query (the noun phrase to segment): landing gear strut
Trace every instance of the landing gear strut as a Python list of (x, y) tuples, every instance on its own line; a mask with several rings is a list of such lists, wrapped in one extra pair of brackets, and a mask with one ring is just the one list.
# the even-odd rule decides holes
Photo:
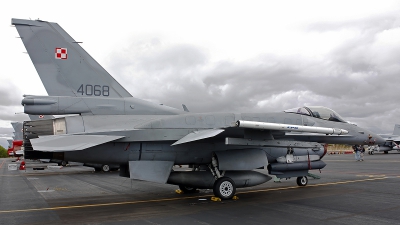
[(306, 186), (308, 183), (308, 178), (305, 176), (301, 177), (297, 177), (297, 181), (296, 179), (298, 186)]
[(231, 178), (223, 176), (225, 175), (225, 170), (221, 173), (218, 168), (218, 164), (217, 160), (215, 156), (213, 156), (212, 159), (212, 164), (208, 166), (211, 172), (215, 178), (216, 182), (215, 180), (213, 187), (213, 191), (214, 195), (218, 197), (222, 200), (232, 199), (234, 196), (236, 191), (236, 187), (235, 183)]

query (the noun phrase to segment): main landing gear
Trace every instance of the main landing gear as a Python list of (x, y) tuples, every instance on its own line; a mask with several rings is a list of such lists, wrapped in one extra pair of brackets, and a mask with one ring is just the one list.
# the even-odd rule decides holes
[(220, 198), (221, 199), (232, 199), (236, 191), (235, 183), (234, 182), (231, 178), (227, 177), (221, 177), (217, 179), (214, 184), (213, 191), (214, 195)]
[[(213, 192), (215, 196), (213, 201), (218, 201), (230, 199), (235, 198), (236, 189), (236, 185), (234, 181), (230, 178), (225, 176), (225, 171), (220, 172), (218, 168), (218, 164), (217, 160), (214, 155), (214, 157), (212, 157), (212, 163), (208, 165), (208, 168), (214, 178), (214, 182), (212, 188), (213, 188)], [(183, 185), (179, 185), (179, 190), (177, 190), (177, 193), (195, 193), (197, 192), (197, 188)], [(193, 167), (193, 171), (197, 170)]]
[(228, 177), (224, 177), (225, 171), (221, 172), (223, 173), (221, 174), (218, 168), (218, 165), (217, 160), (214, 155), (212, 158), (212, 164), (208, 166), (210, 170), (216, 180), (214, 183), (213, 187), (213, 191), (214, 195), (218, 197), (222, 200), (232, 199), (234, 196), (236, 192), (236, 187), (235, 183), (232, 179)]

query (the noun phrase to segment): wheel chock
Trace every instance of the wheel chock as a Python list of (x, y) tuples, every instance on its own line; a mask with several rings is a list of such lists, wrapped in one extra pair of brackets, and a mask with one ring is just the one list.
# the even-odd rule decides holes
[(216, 201), (214, 202), (220, 201), (222, 200), (218, 197), (213, 196), (212, 198), (211, 196), (211, 201)]
[(311, 177), (315, 179), (319, 179), (322, 178), (314, 174), (308, 173), (307, 176), (310, 177)]
[(184, 192), (182, 190), (178, 189), (174, 191), (178, 194), (182, 194)]
[(235, 196), (233, 196), (232, 200), (239, 200), (239, 197)]

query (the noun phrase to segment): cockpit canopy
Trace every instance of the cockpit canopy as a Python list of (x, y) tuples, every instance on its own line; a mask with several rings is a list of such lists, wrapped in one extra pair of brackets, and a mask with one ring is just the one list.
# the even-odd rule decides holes
[(333, 110), (325, 107), (319, 106), (309, 106), (307, 107), (303, 107), (288, 109), (289, 110), (284, 110), (284, 112), (289, 113), (293, 113), (300, 114), (317, 118), (332, 121), (338, 122), (342, 122), (346, 123), (346, 121), (337, 113)]

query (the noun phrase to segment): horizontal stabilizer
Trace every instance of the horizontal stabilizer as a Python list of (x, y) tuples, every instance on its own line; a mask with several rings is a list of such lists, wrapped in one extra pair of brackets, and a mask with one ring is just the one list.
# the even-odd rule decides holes
[(194, 141), (208, 138), (213, 137), (223, 132), (225, 130), (221, 129), (209, 129), (207, 130), (195, 131), (185, 136), (171, 145), (172, 146), (185, 143)]
[(48, 136), (42, 136), (38, 138), (34, 139), (30, 139), (33, 149), (38, 151), (51, 152), (59, 152), (72, 151), (83, 150), (95, 146), (123, 138), (125, 136), (118, 136), (96, 135), (52, 135)]

